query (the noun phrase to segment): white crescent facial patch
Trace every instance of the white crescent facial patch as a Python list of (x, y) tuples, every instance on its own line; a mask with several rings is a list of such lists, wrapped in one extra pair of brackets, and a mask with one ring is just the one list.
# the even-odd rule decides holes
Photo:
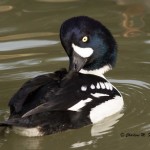
[(88, 48), (82, 48), (77, 46), (73, 43), (72, 42), (72, 47), (75, 52), (79, 55), (84, 58), (86, 58), (90, 57), (93, 53), (94, 50), (91, 48), (86, 47)]

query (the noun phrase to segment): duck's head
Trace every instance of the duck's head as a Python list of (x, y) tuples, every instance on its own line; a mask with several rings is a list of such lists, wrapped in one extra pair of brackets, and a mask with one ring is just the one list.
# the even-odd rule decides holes
[(70, 62), (69, 70), (73, 70), (78, 72), (82, 70), (89, 71), (99, 70), (103, 69), (103, 72), (105, 72), (109, 70), (109, 69), (113, 67), (116, 61), (117, 51), (117, 46), (115, 41), (112, 35), (108, 29), (103, 25), (100, 22), (88, 17), (84, 16), (77, 16), (79, 17), (74, 17), (67, 20), (63, 23), (60, 29), (60, 36), (61, 42), (68, 56), (69, 56)]

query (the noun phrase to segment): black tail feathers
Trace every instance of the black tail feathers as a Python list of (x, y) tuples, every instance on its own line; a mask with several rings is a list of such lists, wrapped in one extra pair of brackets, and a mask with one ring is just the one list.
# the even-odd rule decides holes
[(6, 121), (2, 122), (0, 122), (0, 127), (11, 127), (12, 125)]

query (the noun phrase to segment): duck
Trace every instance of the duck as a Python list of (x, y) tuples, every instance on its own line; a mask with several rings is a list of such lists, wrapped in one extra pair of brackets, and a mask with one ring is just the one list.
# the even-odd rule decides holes
[(10, 114), (8, 119), (0, 123), (0, 127), (6, 127), (11, 128), (25, 136), (40, 136), (52, 134), (64, 131), (70, 129), (76, 129), (90, 124), (94, 124), (118, 112), (122, 111), (124, 104), (123, 98), (120, 92), (105, 78), (104, 74), (113, 68), (116, 64), (117, 52), (117, 44), (112, 34), (100, 21), (87, 16), (77, 16), (68, 19), (63, 22), (60, 28), (60, 41), (65, 51), (69, 58), (69, 65), (68, 69), (63, 68), (51, 73), (40, 75), (24, 83), (21, 87), (12, 97), (9, 102)]

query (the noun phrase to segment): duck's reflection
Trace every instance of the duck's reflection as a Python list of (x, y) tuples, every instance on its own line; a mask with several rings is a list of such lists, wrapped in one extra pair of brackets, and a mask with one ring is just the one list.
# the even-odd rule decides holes
[(139, 34), (142, 33), (142, 29), (145, 25), (144, 18), (144, 6), (140, 4), (133, 4), (135, 5), (130, 5), (122, 14), (123, 18), (122, 25), (123, 26), (125, 30), (123, 34), (124, 37), (135, 36), (141, 35)]
[(91, 136), (101, 136), (110, 132), (111, 132), (111, 130), (114, 126), (119, 120), (119, 117), (120, 119), (123, 115), (123, 113), (118, 113), (116, 114), (106, 118), (100, 122), (97, 122), (99, 123), (93, 125), (91, 128)]
[[(48, 149), (46, 148), (51, 147), (54, 149), (61, 149), (76, 148), (88, 146), (92, 146), (96, 145), (99, 139), (101, 139), (106, 135), (111, 133), (112, 135), (114, 134), (112, 128), (116, 127), (115, 126), (115, 125), (123, 115), (123, 113), (121, 112), (102, 120), (104, 121), (99, 122), (96, 124), (88, 126), (82, 128), (64, 132), (46, 136), (38, 137), (32, 137), (32, 138), (21, 136), (17, 134), (14, 134), (14, 131), (8, 132), (6, 134), (6, 129), (5, 132), (5, 136), (3, 137), (7, 137), (7, 141), (3, 142), (0, 142), (2, 144), (0, 144), (2, 148), (15, 150), (17, 144), (18, 149), (36, 150), (39, 149)], [(2, 132), (1, 135), (2, 137)], [(5, 144), (8, 143), (10, 144)]]
[(93, 125), (92, 124), (91, 131), (91, 136), (96, 138), (93, 139), (95, 140), (84, 141), (73, 143), (71, 146), (71, 148), (76, 148), (85, 146), (90, 145), (94, 143), (96, 143), (97, 140), (104, 137), (103, 136), (103, 135), (109, 133), (113, 131), (110, 129), (114, 128), (114, 126), (124, 114), (120, 112), (118, 113), (116, 113), (116, 114), (106, 118), (103, 120)]
[(38, 138), (26, 138), (22, 144), (23, 144), (22, 147), (26, 148), (24, 149), (33, 150), (37, 150), (42, 148), (42, 144), (44, 139), (42, 138), (36, 137)]
[(124, 29), (124, 31), (123, 36), (126, 37), (132, 37), (137, 36), (143, 33), (144, 32), (143, 29), (145, 25), (145, 21), (144, 19), (146, 11), (149, 10), (150, 5), (150, 1), (148, 0), (139, 1), (123, 0), (115, 0), (117, 4), (118, 5), (122, 7), (124, 6), (122, 13), (121, 11), (122, 17), (123, 19), (121, 24)]

